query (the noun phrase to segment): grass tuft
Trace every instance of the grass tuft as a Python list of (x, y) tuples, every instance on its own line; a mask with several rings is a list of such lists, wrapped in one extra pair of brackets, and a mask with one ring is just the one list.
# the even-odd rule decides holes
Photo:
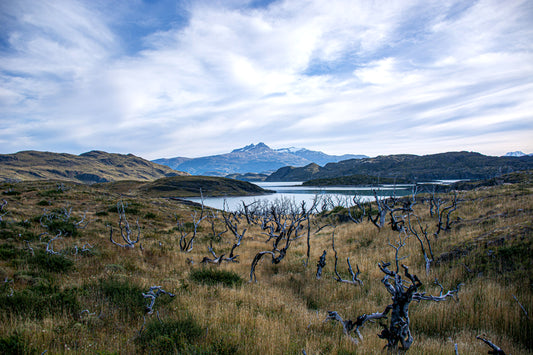
[(242, 285), (244, 281), (239, 275), (232, 271), (220, 270), (212, 268), (206, 267), (207, 268), (202, 268), (191, 271), (190, 276), (189, 276), (191, 280), (201, 284), (208, 285), (214, 285), (221, 284), (225, 286), (230, 287), (238, 286)]
[(161, 354), (196, 353), (194, 349), (197, 342), (206, 331), (190, 316), (187, 316), (182, 319), (161, 321), (157, 320), (152, 320), (147, 324), (145, 329), (138, 338), (134, 339), (139, 350), (144, 353)]

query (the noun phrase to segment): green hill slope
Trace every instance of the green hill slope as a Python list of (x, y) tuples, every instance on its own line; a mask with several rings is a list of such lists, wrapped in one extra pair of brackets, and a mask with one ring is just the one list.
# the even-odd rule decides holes
[(0, 181), (21, 180), (25, 181), (32, 180), (61, 180), (88, 183), (104, 182), (122, 180), (134, 180), (149, 181), (164, 177), (188, 174), (176, 171), (162, 165), (156, 164), (131, 154), (126, 155), (109, 153), (98, 151), (93, 151), (77, 155), (59, 153), (32, 151), (23, 151), (17, 153), (0, 155)]

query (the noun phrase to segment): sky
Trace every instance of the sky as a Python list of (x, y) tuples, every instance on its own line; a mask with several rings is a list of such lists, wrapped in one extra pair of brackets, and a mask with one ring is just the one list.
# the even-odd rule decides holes
[(0, 153), (5, 154), (27, 149), (78, 154), (92, 150), (132, 154), (146, 158), (195, 157), (225, 153), (252, 143), (264, 142), (272, 148), (299, 147), (335, 154), (364, 154), (370, 156), (407, 153), (420, 155), (465, 150), (495, 156), (518, 150), (533, 154), (533, 1), (529, 0), (401, 0), (377, 1), (345, 0), (123, 0), (0, 0)]

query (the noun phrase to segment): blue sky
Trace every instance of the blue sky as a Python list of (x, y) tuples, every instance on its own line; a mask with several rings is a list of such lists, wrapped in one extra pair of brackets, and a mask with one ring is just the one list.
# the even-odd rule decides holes
[(485, 1), (404, 1), (312, 0), (272, 1), (244, 0), (122, 1), (4, 0), (0, 2), (0, 154), (32, 149), (76, 154), (95, 149), (119, 153), (130, 153), (150, 159), (180, 156), (194, 157), (228, 152), (233, 149), (261, 141), (274, 148), (295, 146), (337, 154), (425, 154), (461, 150), (476, 151), (494, 156), (517, 150), (533, 154), (533, 1), (527, 0)]

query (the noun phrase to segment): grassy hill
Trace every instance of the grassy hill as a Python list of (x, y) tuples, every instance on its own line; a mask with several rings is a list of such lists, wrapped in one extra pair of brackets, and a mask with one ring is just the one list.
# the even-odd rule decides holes
[[(383, 274), (377, 266), (380, 262), (394, 261), (398, 233), (387, 224), (380, 230), (366, 220), (359, 224), (335, 221), (336, 207), (328, 213), (314, 214), (311, 219), (310, 257), (307, 261), (306, 225), (298, 233), (303, 238), (293, 239), (286, 256), (278, 265), (263, 259), (256, 268), (257, 282), (249, 283), (251, 263), (257, 253), (272, 248), (262, 227), (237, 216), (239, 232), (246, 231), (236, 252), (239, 263), (201, 264), (205, 257), (213, 257), (209, 250), (228, 256), (235, 239), (231, 232), (224, 233), (224, 223), (220, 212), (214, 211), (215, 218), (204, 219), (198, 226), (198, 235), (191, 251), (182, 251), (179, 243), (181, 232), (190, 233), (200, 213), (197, 206), (185, 205), (176, 200), (140, 194), (143, 185), (157, 194), (171, 184), (164, 179), (156, 183), (122, 182), (90, 185), (65, 182), (58, 188), (57, 183), (46, 181), (26, 181), (0, 184), (0, 320), (0, 353), (38, 354), (42, 353), (125, 354), (193, 353), (202, 354), (299, 354), (304, 350), (309, 354), (382, 354), (386, 342), (376, 336), (382, 329), (378, 322), (368, 323), (360, 330), (364, 338), (357, 344), (344, 334), (340, 323), (324, 322), (329, 310), (334, 310), (347, 319), (355, 320), (359, 315), (382, 311), (391, 299), (382, 282)], [(415, 237), (408, 238), (400, 251), (401, 261), (424, 284), (420, 290), (436, 296), (440, 291), (436, 278), (446, 291), (462, 283), (457, 301), (431, 302), (412, 302), (410, 309), (411, 330), (415, 340), (407, 354), (452, 354), (456, 343), (460, 354), (482, 354), (491, 349), (474, 337), (483, 335), (511, 354), (533, 354), (533, 323), (519, 306), (524, 306), (531, 316), (533, 301), (533, 254), (533, 185), (525, 179), (515, 183), (458, 192), (459, 207), (451, 215), (452, 227), (435, 238), (436, 219), (429, 214), (428, 196), (418, 196), (413, 209), (432, 242), (435, 261), (427, 275), (419, 243)], [(115, 240), (122, 241), (117, 204), (121, 200), (133, 238), (140, 231), (139, 242), (133, 249), (122, 248), (109, 242), (111, 226)], [(362, 286), (336, 282), (332, 234), (339, 257), (338, 270), (343, 279), (349, 279), (346, 257), (361, 271)], [(168, 294), (158, 294), (150, 314), (147, 310), (151, 298), (145, 298), (152, 286), (161, 286)], [(321, 280), (316, 279), (316, 263), (325, 249), (327, 253)], [(452, 195), (438, 194), (442, 209), (453, 199)], [(337, 228), (318, 228), (334, 222)], [(122, 219), (122, 232), (128, 232)]]
[(226, 178), (202, 176), (177, 176), (158, 179), (153, 181), (147, 182), (128, 180), (95, 184), (96, 189), (133, 196), (146, 197), (178, 198), (187, 197), (198, 197), (202, 194), (207, 197), (224, 196), (234, 196), (257, 195), (265, 194), (271, 192), (251, 183)]
[(411, 155), (399, 155), (379, 156), (374, 158), (356, 159), (327, 164), (323, 167), (317, 166), (309, 166), (300, 168), (288, 167), (281, 168), (269, 176), (266, 181), (305, 181), (313, 179), (334, 178), (355, 175), (366, 175), (384, 178), (397, 178), (413, 182), (440, 179), (485, 179), (512, 172), (533, 169), (533, 157), (529, 156), (519, 157), (493, 157), (471, 152), (450, 152), (423, 156)]
[(189, 174), (173, 170), (168, 167), (154, 163), (131, 154), (126, 155), (109, 153), (98, 151), (92, 151), (78, 155), (33, 151), (24, 151), (13, 154), (6, 154), (0, 155), (0, 181), (25, 180), (57, 180), (72, 181), (84, 183), (92, 183), (123, 180), (134, 180), (149, 181), (164, 177)]
[(370, 186), (382, 184), (397, 184), (408, 183), (409, 181), (401, 178), (397, 178), (379, 177), (359, 174), (357, 175), (343, 176), (335, 178), (314, 179), (306, 181), (301, 185), (306, 186), (363, 186), (365, 185)]
[(158, 179), (154, 181), (138, 184), (136, 190), (141, 196), (158, 197), (185, 197), (200, 196), (200, 192), (205, 196), (233, 196), (256, 195), (264, 194), (270, 192), (248, 182), (219, 177), (199, 176), (180, 176), (178, 177), (171, 177)]

